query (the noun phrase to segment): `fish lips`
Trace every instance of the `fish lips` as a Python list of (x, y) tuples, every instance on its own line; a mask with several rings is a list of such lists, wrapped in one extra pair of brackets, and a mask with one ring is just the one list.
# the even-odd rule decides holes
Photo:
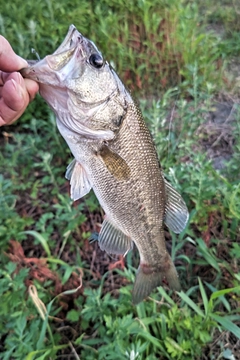
[(76, 57), (78, 62), (85, 57), (85, 50), (87, 47), (87, 40), (78, 31), (74, 25), (70, 25), (68, 32), (65, 38), (62, 43), (52, 55), (48, 55), (41, 60), (27, 60), (29, 67), (21, 69), (20, 72), (24, 78), (28, 78), (36, 81), (40, 83), (52, 85), (61, 86), (61, 84), (66, 78), (74, 76), (74, 71), (78, 70), (78, 76), (80, 68), (78, 66), (76, 70)]

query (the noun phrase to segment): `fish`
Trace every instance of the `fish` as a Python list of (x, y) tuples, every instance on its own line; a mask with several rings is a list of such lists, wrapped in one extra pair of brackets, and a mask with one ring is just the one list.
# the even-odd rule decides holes
[(112, 67), (93, 42), (82, 35), (72, 24), (64, 40), (54, 53), (46, 56), (39, 61), (30, 61), (29, 66), (20, 71), (23, 77), (33, 79), (39, 83), (39, 92), (55, 113), (57, 127), (73, 154), (73, 159), (67, 168), (66, 177), (70, 182), (70, 195), (74, 201), (86, 195), (92, 188), (105, 214), (98, 238), (100, 248), (110, 254), (126, 255), (135, 245), (139, 253), (140, 260), (132, 293), (132, 304), (137, 304), (147, 298), (154, 289), (166, 283), (174, 290), (178, 291), (181, 287), (176, 269), (166, 247), (164, 232), (164, 222), (174, 233), (180, 233), (186, 226), (188, 219), (188, 209), (182, 197), (165, 179), (153, 140), (137, 104)]

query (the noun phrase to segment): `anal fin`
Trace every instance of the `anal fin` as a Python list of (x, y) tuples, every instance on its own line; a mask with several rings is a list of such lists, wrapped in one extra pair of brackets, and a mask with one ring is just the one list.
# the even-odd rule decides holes
[(75, 159), (68, 165), (65, 176), (69, 181), (70, 179), (71, 191), (71, 199), (76, 200), (77, 200), (85, 195), (90, 191), (92, 187), (87, 177), (87, 175), (84, 169), (80, 163), (78, 163)]
[(119, 229), (115, 226), (107, 219), (105, 219), (102, 225), (101, 231), (100, 231), (98, 239), (99, 244), (100, 248), (110, 254), (126, 255), (133, 247), (133, 243), (132, 240)]

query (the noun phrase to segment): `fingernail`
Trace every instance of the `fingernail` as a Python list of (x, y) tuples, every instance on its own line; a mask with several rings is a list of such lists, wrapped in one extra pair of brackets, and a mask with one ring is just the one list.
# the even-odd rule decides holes
[(16, 91), (21, 98), (25, 97), (24, 96), (21, 86), (13, 79), (11, 79), (11, 81), (15, 91)]
[(14, 75), (14, 79), (13, 79), (18, 89), (20, 86), (23, 87), (24, 81), (23, 77), (22, 76), (19, 72), (16, 72)]
[(16, 79), (19, 84), (20, 84), (24, 81), (22, 76), (18, 71), (16, 74), (17, 78), (18, 79)]
[(20, 68), (28, 67), (29, 66), (27, 61), (18, 55), (17, 55), (19, 60), (20, 66)]

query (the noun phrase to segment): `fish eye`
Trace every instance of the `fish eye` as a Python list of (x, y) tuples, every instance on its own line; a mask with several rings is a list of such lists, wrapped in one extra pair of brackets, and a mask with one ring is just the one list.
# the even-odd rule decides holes
[(98, 53), (94, 53), (89, 57), (89, 61), (92, 66), (96, 68), (101, 68), (103, 66), (104, 62), (102, 57)]

